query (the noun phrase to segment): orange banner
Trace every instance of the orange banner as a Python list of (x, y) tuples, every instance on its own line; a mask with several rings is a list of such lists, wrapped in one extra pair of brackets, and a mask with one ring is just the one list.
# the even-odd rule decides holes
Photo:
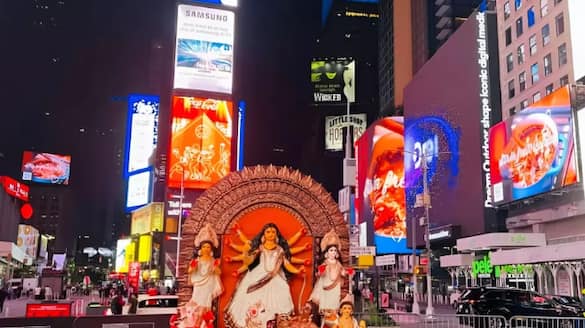
[(229, 101), (195, 97), (173, 96), (172, 107), (172, 133), (169, 160), (168, 187), (179, 188), (181, 185), (181, 174), (183, 174), (183, 186), (188, 189), (207, 189), (231, 171), (233, 104)]

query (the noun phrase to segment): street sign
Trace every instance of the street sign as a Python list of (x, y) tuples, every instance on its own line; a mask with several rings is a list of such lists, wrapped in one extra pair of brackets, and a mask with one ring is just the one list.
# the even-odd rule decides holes
[(396, 256), (393, 254), (389, 254), (391, 255), (386, 255), (376, 256), (375, 262), (376, 260), (376, 266), (393, 265), (397, 264), (396, 263)]
[(375, 255), (376, 251), (376, 247), (374, 246), (362, 246), (358, 247), (350, 247), (350, 256), (370, 255)]
[(417, 208), (428, 206), (430, 208), (432, 208), (431, 203), (431, 199), (430, 195), (418, 194), (416, 194), (415, 199), (415, 203), (414, 207)]

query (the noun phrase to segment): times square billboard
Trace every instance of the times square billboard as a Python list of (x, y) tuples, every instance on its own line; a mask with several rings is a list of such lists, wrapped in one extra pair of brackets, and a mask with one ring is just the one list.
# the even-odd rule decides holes
[(356, 222), (361, 227), (366, 226), (370, 240), (373, 240), (378, 254), (398, 254), (411, 252), (406, 243), (406, 210), (404, 180), (404, 117), (387, 117), (378, 120), (368, 127), (362, 135), (355, 143), (357, 174), (355, 202)]
[(516, 201), (563, 188), (576, 183), (578, 179), (573, 126), (574, 126), (569, 86), (561, 88), (506, 120), (494, 125), (490, 130), (490, 166), (492, 185), (492, 195), (494, 204), (499, 205)]
[(176, 34), (176, 40), (173, 89), (192, 90), (224, 94), (231, 94), (233, 85), (233, 75), (235, 19), (235, 12), (202, 6), (179, 4), (178, 8)]
[(234, 140), (233, 136), (233, 105), (232, 101), (200, 97), (180, 96), (174, 95), (172, 99), (171, 116), (172, 114), (171, 139), (168, 160), (167, 186), (171, 188), (178, 188), (182, 186), (187, 189), (206, 189), (210, 187), (230, 172), (232, 163), (232, 152)]
[[(405, 179), (407, 226), (411, 230), (413, 218), (418, 223), (425, 213), (423, 203), (423, 178), (427, 180), (430, 199), (429, 220), (430, 230), (449, 225), (460, 227), (460, 235), (452, 238), (469, 236), (497, 230), (499, 225), (491, 196), (489, 145), (489, 127), (501, 119), (499, 84), (497, 30), (495, 13), (475, 12), (467, 20), (420, 70), (405, 90), (404, 106), (405, 126)], [(418, 227), (416, 241), (419, 246), (424, 244), (423, 228)], [(409, 245), (413, 237), (408, 233)]]

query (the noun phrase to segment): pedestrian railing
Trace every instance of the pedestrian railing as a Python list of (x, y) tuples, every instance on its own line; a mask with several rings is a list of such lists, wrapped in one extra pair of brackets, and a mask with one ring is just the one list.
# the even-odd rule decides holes
[(379, 327), (423, 328), (462, 328), (466, 327), (483, 328), (585, 328), (585, 318), (575, 317), (560, 317), (516, 316), (509, 318), (498, 315), (421, 315), (409, 313), (397, 312), (395, 313), (377, 313), (373, 314), (363, 313), (358, 313), (354, 315), (358, 321), (364, 320), (368, 328)]

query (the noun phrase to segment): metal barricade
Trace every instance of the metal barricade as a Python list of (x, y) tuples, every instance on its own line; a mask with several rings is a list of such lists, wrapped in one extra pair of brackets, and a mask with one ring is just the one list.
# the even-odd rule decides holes
[(461, 328), (465, 327), (484, 328), (507, 328), (507, 322), (506, 318), (502, 316), (484, 315), (446, 315), (443, 314), (439, 315), (423, 316), (422, 324), (418, 327), (431, 328)]
[(585, 328), (585, 318), (573, 317), (555, 317), (533, 316), (528, 317), (526, 316), (513, 316), (509, 321), (509, 327), (542, 328)]

